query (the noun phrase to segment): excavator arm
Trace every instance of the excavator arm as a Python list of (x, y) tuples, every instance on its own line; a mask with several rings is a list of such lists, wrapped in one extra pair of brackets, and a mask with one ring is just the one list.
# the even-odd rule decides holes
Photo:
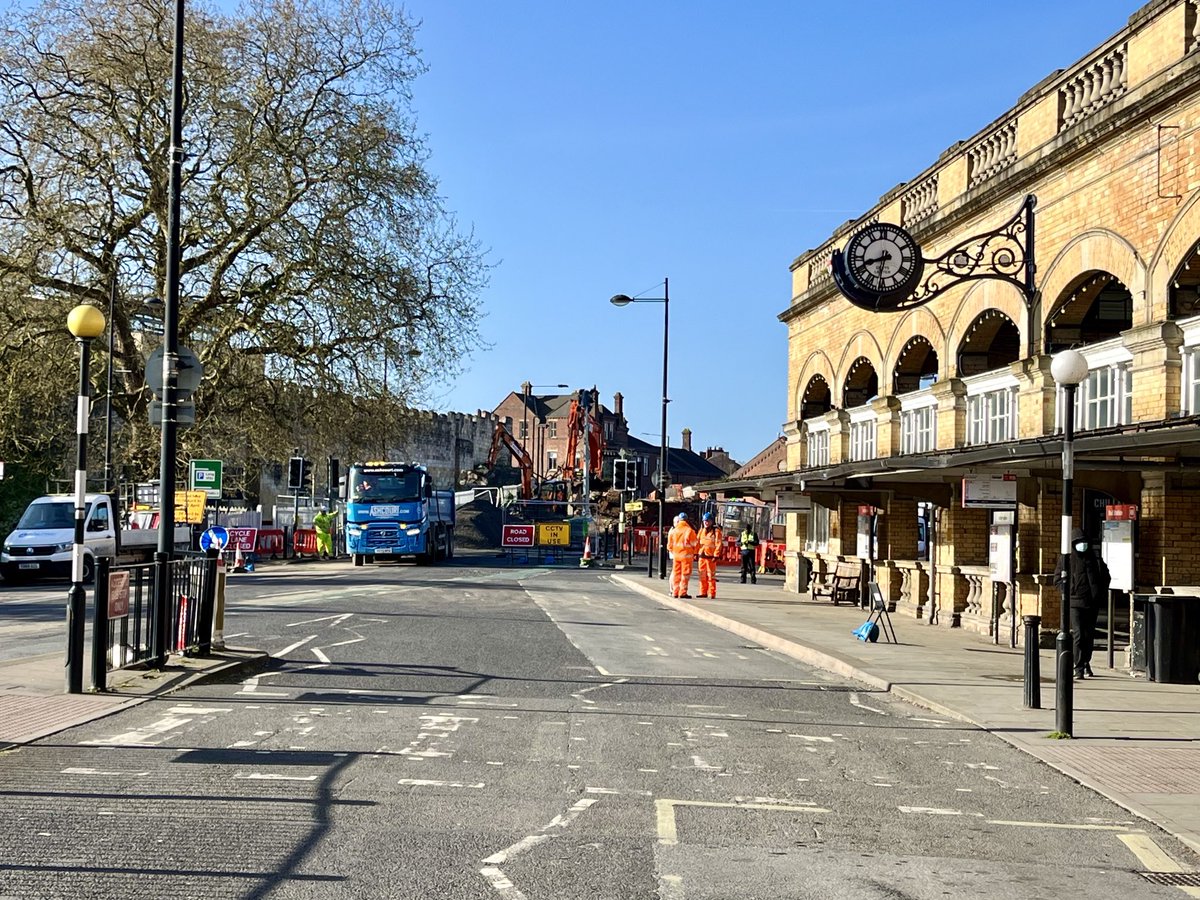
[(495, 430), (487, 462), (488, 470), (494, 468), (502, 448), (509, 451), (515, 464), (520, 468), (522, 481), (521, 490), (521, 499), (528, 500), (533, 499), (533, 488), (532, 484), (533, 470), (533, 461), (519, 441), (512, 435), (502, 423), (498, 423)]

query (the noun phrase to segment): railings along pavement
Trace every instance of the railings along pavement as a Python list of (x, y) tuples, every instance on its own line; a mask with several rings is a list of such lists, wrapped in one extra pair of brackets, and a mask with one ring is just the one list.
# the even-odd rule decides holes
[[(92, 678), (94, 690), (105, 691), (108, 671), (155, 662), (156, 643), (156, 562), (115, 566), (107, 558), (98, 561), (95, 589), (92, 650)], [(218, 560), (215, 551), (207, 554), (188, 553), (169, 561), (169, 631), (165, 644), (169, 653), (204, 655), (211, 651)]]

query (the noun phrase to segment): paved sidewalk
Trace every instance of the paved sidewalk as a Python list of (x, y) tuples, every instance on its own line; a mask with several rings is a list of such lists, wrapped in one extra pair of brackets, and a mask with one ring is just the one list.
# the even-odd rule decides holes
[[(12, 745), (28, 743), (77, 725), (97, 719), (193, 683), (203, 677), (235, 667), (250, 664), (266, 656), (260, 651), (226, 649), (205, 658), (171, 657), (164, 670), (125, 669), (109, 673), (107, 693), (64, 694), (64, 654), (57, 653), (0, 663), (0, 751)], [(84, 683), (86, 689), (90, 676), (89, 659), (85, 657)]]
[(780, 578), (760, 579), (759, 585), (740, 585), (734, 576), (721, 578), (718, 600), (678, 600), (668, 597), (666, 581), (629, 570), (613, 574), (613, 580), (666, 604), (801, 661), (894, 694), (946, 716), (975, 724), (1029, 753), (1136, 814), (1153, 821), (1200, 852), (1200, 685), (1158, 684), (1104, 667), (1104, 652), (1092, 657), (1097, 678), (1075, 683), (1074, 740), (1053, 741), (1046, 736), (1054, 729), (1053, 651), (1041, 651), (1042, 707), (1039, 711), (1023, 709), (1023, 650), (994, 645), (984, 636), (893, 615), (899, 644), (860, 642), (851, 632), (866, 620), (866, 611), (783, 592)]

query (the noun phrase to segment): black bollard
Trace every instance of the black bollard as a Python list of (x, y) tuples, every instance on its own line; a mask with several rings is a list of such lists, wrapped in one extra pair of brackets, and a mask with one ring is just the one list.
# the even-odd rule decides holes
[(1024, 627), (1024, 707), (1028, 709), (1041, 709), (1039, 639), (1039, 633), (1041, 617), (1036, 615), (1027, 615), (1023, 617)]

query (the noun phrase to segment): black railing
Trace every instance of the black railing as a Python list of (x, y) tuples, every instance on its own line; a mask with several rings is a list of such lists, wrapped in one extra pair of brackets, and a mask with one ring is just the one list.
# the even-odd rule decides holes
[[(101, 559), (97, 566), (93, 631), (92, 662), (93, 688), (105, 691), (108, 671), (141, 664), (164, 665), (167, 660), (156, 658), (156, 623), (155, 570), (158, 563), (113, 566), (109, 560)], [(170, 567), (168, 580), (170, 615), (166, 617), (171, 629), (163, 644), (169, 654), (204, 655), (211, 650), (213, 614), (216, 593), (217, 555), (188, 554), (165, 563)], [(109, 618), (110, 586), (122, 581), (121, 574), (128, 575), (128, 605), (126, 614)]]

